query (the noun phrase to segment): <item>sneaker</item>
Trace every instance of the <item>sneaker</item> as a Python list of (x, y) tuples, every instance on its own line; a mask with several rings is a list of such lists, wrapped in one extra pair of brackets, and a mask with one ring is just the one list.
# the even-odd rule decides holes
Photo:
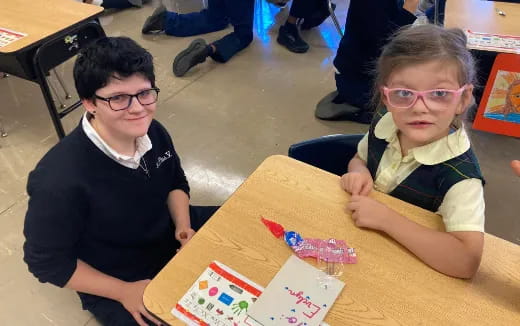
[(279, 31), (279, 33), (277, 38), (277, 42), (282, 45), (286, 47), (290, 51), (296, 53), (303, 53), (308, 52), (309, 46), (301, 37), (298, 30), (297, 26), (295, 25), (287, 27), (286, 25), (281, 25)]
[(147, 18), (142, 28), (142, 34), (150, 34), (155, 33), (164, 32), (165, 28), (165, 24), (167, 11), (165, 7), (161, 5), (157, 8), (155, 10), (152, 15)]
[(184, 50), (179, 53), (175, 58), (173, 62), (173, 72), (175, 76), (180, 77), (184, 76), (192, 67), (196, 65), (205, 61), (209, 54), (208, 44), (201, 38), (193, 40), (190, 45)]
[[(328, 7), (328, 3), (327, 5), (322, 8), (322, 9), (315, 12), (313, 14), (308, 17), (304, 17), (303, 23), (301, 25), (301, 29), (304, 30), (308, 30), (318, 26), (322, 24), (330, 15), (330, 13)], [(336, 8), (336, 3), (331, 3), (331, 5), (334, 12)]]

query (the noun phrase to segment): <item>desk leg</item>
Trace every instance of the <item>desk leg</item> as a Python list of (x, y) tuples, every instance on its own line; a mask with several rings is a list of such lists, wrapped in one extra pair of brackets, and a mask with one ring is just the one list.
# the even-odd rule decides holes
[(56, 70), (57, 69), (52, 69), (52, 70), (54, 73), (64, 92), (65, 94), (65, 99), (71, 99), (71, 96), (66, 86), (66, 85), (62, 79), (60, 75)]
[(332, 7), (332, 1), (330, 0), (328, 0), (328, 9), (332, 20), (341, 38), (342, 36), (343, 38), (343, 32), (340, 25), (338, 20)]
[(7, 133), (6, 133), (4, 128), (3, 126), (3, 122), (1, 118), (0, 119), (0, 137), (7, 137)]
[(58, 113), (48, 84), (44, 74), (43, 76), (38, 70), (37, 75), (37, 81), (40, 86), (45, 101), (53, 123), (57, 134), (60, 140), (65, 136), (65, 133)]
[[(7, 133), (6, 133), (4, 128), (2, 119), (0, 117), (0, 137), (7, 137)], [(7, 73), (1, 72), (0, 73), (0, 78), (7, 78), (9, 75)]]

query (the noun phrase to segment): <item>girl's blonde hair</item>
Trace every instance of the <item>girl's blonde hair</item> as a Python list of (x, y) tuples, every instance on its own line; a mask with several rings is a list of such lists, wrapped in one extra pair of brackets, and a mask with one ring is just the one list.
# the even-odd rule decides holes
[[(381, 87), (385, 85), (392, 73), (407, 66), (426, 63), (435, 60), (452, 63), (456, 64), (458, 72), (458, 79), (460, 86), (476, 83), (476, 73), (474, 59), (466, 46), (467, 38), (463, 31), (457, 28), (447, 29), (435, 25), (427, 24), (428, 25), (410, 26), (405, 26), (392, 35), (388, 44), (384, 47), (381, 55), (377, 61), (376, 66), (372, 102), (375, 108), (382, 106), (382, 100)], [(453, 123), (455, 128), (459, 128), (462, 124), (460, 117), (456, 117)]]

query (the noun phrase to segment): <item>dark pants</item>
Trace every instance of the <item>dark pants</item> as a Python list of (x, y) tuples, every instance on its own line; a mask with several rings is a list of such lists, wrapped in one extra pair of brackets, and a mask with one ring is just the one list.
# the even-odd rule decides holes
[(253, 30), (254, 0), (209, 0), (208, 8), (196, 13), (180, 14), (172, 12), (167, 13), (165, 32), (169, 35), (183, 37), (209, 33), (221, 30), (226, 28), (228, 24), (232, 24), (234, 28), (233, 32), (212, 43), (216, 48), (216, 52), (211, 56), (215, 61), (222, 62), (226, 62), (238, 52), (247, 47), (253, 41)]
[[(96, 317), (97, 321), (106, 326), (134, 326), (138, 325), (134, 319), (130, 314), (119, 302), (105, 298), (101, 298), (92, 306), (88, 310)], [(190, 220), (192, 228), (197, 232), (203, 225), (216, 211), (220, 207), (216, 206), (190, 206)], [(144, 316), (143, 319), (150, 325), (156, 325), (149, 321)]]
[(133, 7), (133, 5), (127, 0), (104, 0), (102, 4), (102, 7), (106, 8), (123, 9)]
[(327, 0), (293, 0), (290, 10), (290, 15), (297, 18), (303, 18), (310, 17), (314, 12), (327, 7)]
[(371, 107), (370, 98), (373, 81), (371, 72), (385, 42), (388, 36), (400, 27), (414, 22), (416, 16), (402, 9), (402, 1), (398, 0), (351, 0), (345, 27), (345, 33), (340, 42), (336, 56), (334, 60), (334, 65), (340, 73), (335, 75), (337, 90), (339, 94), (334, 102), (339, 104), (345, 102), (368, 111)]
[(338, 104), (346, 102), (351, 105), (365, 110), (369, 110), (371, 106), (371, 98), (373, 81), (368, 74), (364, 75), (348, 74), (339, 74), (335, 73), (335, 78), (338, 95), (333, 101)]
[(446, 0), (439, 0), (438, 5), (440, 7), (436, 8), (434, 6), (426, 10), (425, 14), (430, 22), (430, 23), (434, 23), (435, 17), (435, 12), (439, 13), (438, 14), (438, 23), (443, 25), (444, 21), (445, 11)]

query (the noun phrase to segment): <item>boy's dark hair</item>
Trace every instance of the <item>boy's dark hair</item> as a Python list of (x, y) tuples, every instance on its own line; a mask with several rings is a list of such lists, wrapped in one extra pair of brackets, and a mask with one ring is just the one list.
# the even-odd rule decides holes
[(91, 99), (95, 101), (95, 92), (108, 84), (110, 78), (114, 77), (114, 75), (125, 78), (137, 73), (142, 75), (151, 82), (151, 86), (155, 88), (155, 78), (152, 55), (130, 38), (124, 37), (104, 37), (95, 41), (85, 48), (80, 51), (74, 65), (73, 73), (76, 89), (80, 99)]

